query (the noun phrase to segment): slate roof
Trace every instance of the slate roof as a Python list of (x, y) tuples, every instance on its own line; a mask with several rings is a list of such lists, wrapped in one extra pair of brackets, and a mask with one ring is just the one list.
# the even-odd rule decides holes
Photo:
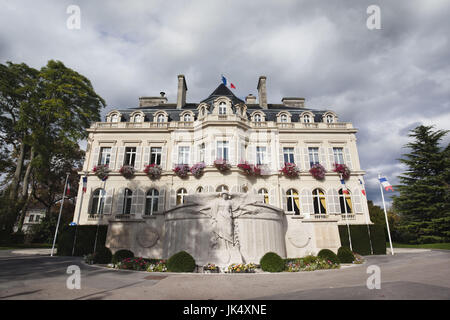
[[(142, 111), (145, 115), (145, 121), (153, 121), (153, 113), (158, 110), (163, 110), (168, 114), (169, 120), (179, 121), (181, 112), (185, 110), (191, 110), (196, 118), (198, 113), (197, 108), (200, 103), (206, 103), (211, 105), (215, 99), (221, 96), (225, 96), (231, 99), (233, 105), (244, 102), (233, 94), (234, 93), (222, 83), (210, 94), (210, 95), (199, 103), (186, 103), (181, 110), (175, 108), (177, 107), (176, 103), (166, 103), (148, 107), (138, 107), (118, 110), (122, 115), (121, 122), (128, 122), (131, 113), (137, 110)], [(291, 122), (298, 122), (301, 113), (305, 111), (311, 111), (314, 115), (314, 122), (322, 122), (322, 115), (329, 110), (316, 110), (308, 108), (291, 107), (283, 104), (268, 104), (268, 109), (263, 109), (257, 104), (247, 104), (247, 112), (248, 116), (256, 110), (261, 110), (265, 115), (266, 121), (276, 121), (277, 114), (281, 111), (287, 111), (292, 115)]]

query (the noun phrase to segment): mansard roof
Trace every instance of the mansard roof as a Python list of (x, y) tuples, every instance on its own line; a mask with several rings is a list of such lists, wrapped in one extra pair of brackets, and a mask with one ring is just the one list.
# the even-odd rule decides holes
[(211, 104), (216, 98), (223, 96), (230, 98), (231, 99), (233, 104), (241, 103), (245, 102), (235, 96), (231, 90), (222, 83), (209, 95), (209, 97), (201, 101), (207, 103)]

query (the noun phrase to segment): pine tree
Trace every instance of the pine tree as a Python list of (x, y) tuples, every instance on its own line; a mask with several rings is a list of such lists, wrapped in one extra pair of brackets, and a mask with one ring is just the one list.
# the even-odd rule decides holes
[(406, 165), (407, 171), (399, 177), (401, 184), (395, 187), (401, 194), (393, 198), (395, 210), (402, 216), (401, 230), (405, 233), (406, 240), (420, 243), (449, 241), (450, 237), (449, 232), (450, 228), (449, 195), (449, 147), (442, 150), (439, 145), (440, 140), (446, 135), (448, 131), (442, 130), (433, 131), (433, 126), (425, 126), (421, 125), (412, 130), (409, 136), (415, 139), (406, 145), (410, 152), (403, 155), (401, 162)]

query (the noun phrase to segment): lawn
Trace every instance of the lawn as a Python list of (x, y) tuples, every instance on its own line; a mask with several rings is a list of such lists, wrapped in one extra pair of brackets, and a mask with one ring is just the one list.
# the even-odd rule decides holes
[[(441, 249), (450, 250), (450, 243), (442, 243), (422, 244), (405, 244), (393, 243), (393, 247), (396, 248), (415, 248), (434, 249)], [(387, 247), (389, 248), (389, 243), (387, 243)]]
[(47, 244), (35, 243), (33, 244), (12, 244), (8, 245), (8, 244), (0, 246), (0, 250), (11, 250), (18, 249), (37, 248), (51, 248), (52, 246), (52, 244)]

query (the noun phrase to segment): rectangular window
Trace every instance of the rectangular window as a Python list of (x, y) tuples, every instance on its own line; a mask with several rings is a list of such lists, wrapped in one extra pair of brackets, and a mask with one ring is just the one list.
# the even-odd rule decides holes
[(111, 156), (111, 147), (102, 147), (100, 152), (99, 165), (109, 165)]
[(227, 141), (218, 141), (217, 144), (217, 159), (221, 159), (228, 160), (229, 158), (229, 142)]
[(34, 215), (30, 215), (29, 218), (29, 222), (33, 222), (34, 219)]
[(150, 162), (152, 164), (160, 165), (161, 164), (161, 160), (162, 148), (160, 147), (152, 147), (150, 157), (151, 157)]
[(190, 148), (189, 146), (181, 146), (179, 147), (178, 160), (178, 164), (189, 164)]
[(288, 148), (283, 148), (284, 160), (285, 163), (295, 163), (294, 156), (294, 148), (290, 147), (286, 147)]
[(199, 150), (199, 162), (205, 162), (205, 145), (203, 142), (201, 145), (200, 143)]
[(319, 148), (317, 147), (310, 147), (308, 148), (310, 164), (311, 167), (316, 164), (318, 164), (320, 163), (319, 158)]
[(266, 164), (267, 157), (266, 154), (266, 147), (257, 146), (256, 149), (256, 164), (259, 165)]
[(333, 148), (334, 160), (336, 164), (344, 164), (343, 148), (335, 148), (337, 147)]
[(134, 166), (135, 165), (136, 155), (136, 147), (126, 147), (125, 152), (125, 160), (124, 165)]

